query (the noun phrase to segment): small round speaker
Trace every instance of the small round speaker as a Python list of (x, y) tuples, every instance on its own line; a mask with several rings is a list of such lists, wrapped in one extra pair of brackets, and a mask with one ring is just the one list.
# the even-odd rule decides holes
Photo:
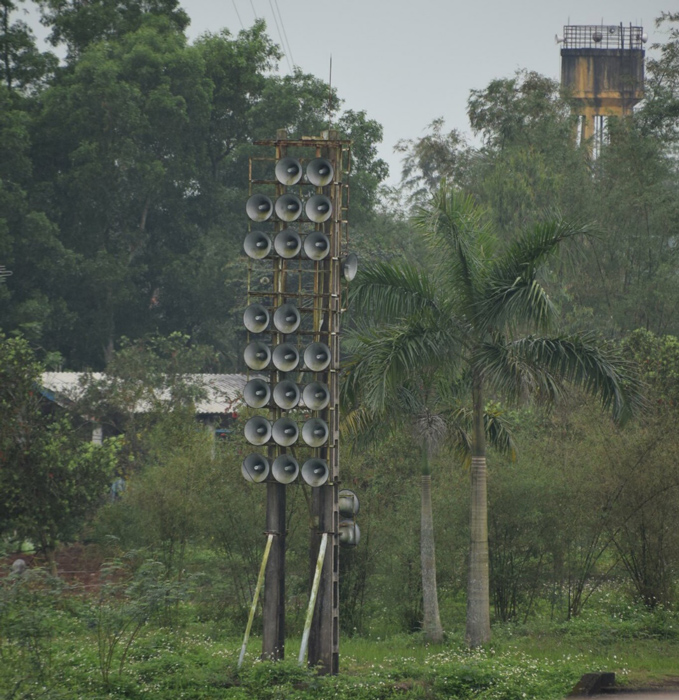
[(334, 169), (331, 162), (324, 158), (317, 158), (310, 161), (307, 166), (306, 171), (307, 178), (310, 183), (318, 187), (326, 186), (332, 182), (334, 175)]
[(313, 458), (306, 461), (302, 467), (301, 472), (303, 480), (312, 487), (319, 487), (326, 483), (329, 477), (329, 471), (327, 463), (325, 460), (317, 458)]
[(327, 345), (323, 343), (318, 342), (308, 345), (304, 352), (304, 363), (309, 370), (315, 372), (324, 371), (330, 364), (331, 358), (331, 354)]
[(302, 242), (300, 236), (296, 232), (288, 230), (284, 230), (277, 235), (274, 240), (274, 249), (279, 256), (286, 259), (291, 259), (298, 255), (302, 246)]
[(243, 476), (248, 482), (259, 483), (263, 481), (268, 477), (270, 469), (269, 461), (260, 454), (253, 453), (247, 456), (242, 463), (241, 470)]
[(328, 237), (323, 233), (319, 231), (314, 231), (306, 236), (304, 243), (304, 252), (309, 259), (317, 261), (325, 258), (329, 254), (330, 248), (330, 243)]
[(247, 421), (244, 427), (244, 434), (247, 441), (252, 444), (260, 446), (266, 444), (271, 439), (272, 431), (270, 422), (261, 416), (255, 416)]
[(360, 539), (360, 529), (357, 523), (352, 520), (343, 520), (339, 522), (339, 539), (340, 545), (347, 546), (358, 546)]
[(243, 392), (244, 399), (247, 405), (253, 408), (263, 408), (269, 403), (271, 392), (268, 382), (258, 378), (256, 378), (249, 381), (245, 386)]
[(284, 447), (289, 447), (297, 442), (299, 435), (299, 431), (296, 422), (287, 417), (283, 417), (274, 422), (272, 429), (272, 437), (277, 444)]
[(289, 380), (284, 380), (276, 384), (273, 391), (274, 402), (281, 408), (285, 410), (290, 410), (294, 408), (298, 405), (300, 398), (300, 392), (296, 383)]
[(341, 260), (341, 276), (348, 282), (352, 281), (356, 276), (358, 269), (358, 258), (356, 254), (351, 253)]
[(288, 372), (293, 371), (299, 366), (299, 352), (296, 347), (296, 346), (291, 343), (284, 343), (275, 347), (273, 353), (272, 358), (274, 366), (281, 372)]
[(345, 518), (353, 518), (359, 513), (359, 502), (358, 498), (354, 492), (348, 489), (339, 490), (338, 499), (339, 515)]
[(290, 194), (285, 194), (277, 199), (275, 205), (275, 211), (276, 215), (281, 221), (288, 222), (294, 222), (299, 218), (302, 212), (302, 202), (298, 196)]
[(299, 327), (301, 320), (300, 313), (296, 306), (290, 303), (286, 303), (277, 308), (274, 314), (274, 325), (276, 329), (285, 334), (290, 334), (295, 332)]
[(269, 313), (267, 309), (260, 304), (252, 304), (245, 309), (243, 319), (245, 327), (252, 333), (260, 333), (267, 329), (269, 322)]
[(324, 409), (328, 406), (330, 398), (330, 393), (326, 384), (319, 382), (312, 382), (305, 386), (302, 394), (304, 405), (310, 410), (315, 411), (319, 411)]
[(302, 436), (305, 443), (311, 447), (319, 447), (323, 445), (328, 441), (329, 431), (327, 423), (323, 420), (319, 418), (312, 418), (305, 422), (302, 429)]
[(256, 222), (262, 222), (266, 221), (272, 216), (274, 209), (272, 201), (269, 197), (261, 194), (255, 194), (248, 199), (246, 205), (246, 212), (249, 218)]
[(306, 215), (311, 222), (320, 223), (327, 221), (332, 215), (333, 209), (331, 200), (326, 195), (314, 195), (308, 199), (305, 206)]
[(287, 454), (284, 455), (281, 455), (274, 460), (271, 470), (275, 480), (283, 484), (288, 484), (294, 482), (299, 473), (299, 464), (295, 458)]
[(251, 369), (259, 371), (265, 369), (269, 364), (271, 360), (271, 352), (268, 346), (261, 342), (257, 341), (253, 341), (245, 348), (244, 355), (244, 359), (247, 366)]
[(278, 161), (275, 167), (275, 175), (277, 180), (282, 184), (288, 186), (292, 186), (298, 183), (302, 176), (302, 168), (300, 162), (296, 159), (289, 157), (284, 157)]
[(247, 255), (254, 259), (262, 259), (268, 255), (272, 246), (271, 240), (268, 234), (258, 231), (253, 231), (248, 233), (244, 241), (244, 250)]

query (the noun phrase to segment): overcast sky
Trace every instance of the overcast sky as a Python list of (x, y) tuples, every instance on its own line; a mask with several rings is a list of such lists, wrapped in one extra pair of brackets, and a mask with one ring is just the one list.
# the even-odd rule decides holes
[(282, 46), (286, 37), (289, 48), (280, 66), (282, 72), (289, 72), (289, 62), (327, 81), (332, 54), (332, 81), (347, 108), (365, 111), (384, 126), (384, 140), (379, 153), (390, 164), (390, 180), (395, 184), (400, 174), (400, 158), (392, 150), (398, 139), (418, 138), (435, 117), (445, 117), (447, 127), (467, 131), (466, 104), (471, 89), (482, 89), (494, 78), (510, 76), (518, 69), (534, 70), (558, 80), (560, 73), (560, 53), (554, 37), (568, 24), (642, 24), (649, 37), (648, 45), (662, 38), (653, 23), (663, 10), (676, 10), (676, 0), (502, 0), (312, 0), (181, 0), (191, 19), (188, 35), (193, 38), (202, 33), (227, 28), (233, 33), (252, 25), (256, 16), (265, 18), (270, 36)]

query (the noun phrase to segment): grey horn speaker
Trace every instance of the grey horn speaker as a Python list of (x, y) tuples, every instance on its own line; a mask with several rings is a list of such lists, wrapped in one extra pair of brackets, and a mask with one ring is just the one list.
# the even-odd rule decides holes
[(243, 476), (248, 482), (259, 483), (265, 480), (269, 474), (270, 468), (269, 461), (261, 455), (256, 453), (248, 455), (242, 463), (241, 471)]
[(244, 434), (247, 441), (251, 444), (260, 446), (266, 444), (271, 439), (272, 431), (271, 425), (268, 420), (260, 416), (255, 416), (247, 421), (244, 427)]
[(351, 253), (341, 260), (341, 276), (348, 282), (352, 281), (356, 276), (358, 269), (358, 258), (355, 253)]
[(265, 369), (269, 364), (271, 360), (271, 352), (268, 346), (263, 343), (258, 341), (254, 341), (247, 346), (244, 352), (244, 358), (245, 362), (249, 368), (257, 371)]
[(299, 431), (296, 422), (287, 417), (283, 417), (274, 422), (272, 429), (272, 437), (277, 444), (284, 447), (289, 447), (297, 442), (299, 435)]
[(326, 344), (318, 342), (308, 345), (304, 352), (304, 362), (309, 371), (318, 372), (325, 370), (329, 366), (331, 359), (331, 355), (330, 350)]
[(282, 221), (287, 222), (294, 222), (299, 218), (302, 212), (302, 202), (298, 196), (290, 194), (284, 194), (276, 200), (275, 207), (276, 216)]
[(245, 386), (243, 392), (244, 399), (247, 405), (253, 408), (263, 408), (269, 403), (271, 392), (268, 382), (258, 378), (256, 378), (249, 381)]
[(329, 476), (329, 472), (327, 463), (325, 460), (317, 458), (313, 458), (306, 461), (302, 467), (301, 472), (303, 480), (312, 487), (317, 487), (321, 486), (327, 482)]
[(354, 492), (348, 489), (343, 489), (339, 491), (338, 500), (339, 514), (345, 518), (353, 518), (358, 514), (360, 505), (358, 498)]
[(256, 222), (262, 222), (266, 221), (272, 216), (274, 209), (272, 201), (269, 197), (261, 194), (255, 194), (248, 199), (246, 205), (246, 212), (249, 218)]
[(317, 261), (325, 258), (329, 254), (330, 248), (330, 243), (328, 237), (323, 233), (318, 230), (307, 235), (304, 241), (304, 252), (309, 259)]
[(283, 484), (288, 484), (294, 482), (299, 473), (299, 465), (296, 459), (289, 455), (285, 454), (286, 455), (281, 455), (274, 460), (271, 470), (275, 480)]
[(269, 322), (269, 313), (267, 309), (260, 304), (252, 304), (245, 309), (243, 318), (245, 327), (252, 333), (260, 333), (267, 329)]
[(277, 180), (282, 184), (288, 186), (292, 186), (298, 183), (302, 176), (302, 168), (300, 162), (296, 159), (289, 157), (284, 157), (278, 161), (275, 167), (275, 175)]
[(275, 237), (274, 246), (276, 252), (280, 257), (288, 259), (293, 258), (299, 254), (302, 246), (302, 242), (300, 236), (296, 232), (288, 230), (284, 230)]
[(307, 178), (310, 183), (318, 187), (326, 186), (332, 182), (334, 175), (334, 169), (331, 162), (324, 158), (316, 158), (309, 162), (306, 169)]
[(274, 366), (281, 372), (288, 372), (293, 371), (299, 366), (299, 352), (296, 347), (296, 346), (291, 343), (284, 343), (275, 347), (272, 356)]
[(276, 405), (283, 409), (288, 410), (295, 408), (298, 404), (300, 399), (300, 392), (297, 384), (289, 380), (285, 380), (278, 383), (274, 388), (273, 393), (274, 401)]
[(352, 520), (344, 520), (339, 522), (339, 541), (342, 546), (358, 546), (360, 539), (360, 529), (357, 523)]
[(329, 431), (327, 423), (323, 420), (319, 418), (312, 418), (304, 423), (302, 430), (302, 436), (305, 443), (311, 447), (319, 447), (323, 445), (328, 441)]
[(330, 398), (330, 394), (326, 384), (319, 382), (313, 382), (304, 387), (303, 394), (302, 394), (304, 405), (310, 410), (315, 411), (319, 411), (324, 409), (328, 406)]
[(262, 259), (268, 255), (272, 247), (271, 240), (268, 234), (258, 231), (253, 231), (248, 233), (244, 241), (244, 250), (247, 255), (254, 259)]
[(321, 223), (327, 221), (332, 215), (333, 210), (331, 200), (324, 195), (314, 195), (308, 199), (305, 206), (305, 211), (309, 220), (315, 223)]
[(301, 320), (300, 313), (296, 306), (290, 303), (287, 303), (280, 306), (274, 313), (274, 325), (277, 330), (285, 334), (290, 334), (295, 332), (299, 327)]

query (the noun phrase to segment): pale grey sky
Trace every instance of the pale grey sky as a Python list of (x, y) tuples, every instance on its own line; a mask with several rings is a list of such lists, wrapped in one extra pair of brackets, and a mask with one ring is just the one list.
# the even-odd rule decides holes
[[(560, 54), (555, 39), (565, 24), (643, 24), (651, 42), (662, 40), (653, 23), (663, 10), (677, 12), (677, 0), (494, 0), (335, 0), (181, 0), (191, 18), (190, 37), (227, 28), (235, 35), (243, 26), (250, 27), (256, 16), (265, 18), (270, 36), (280, 45), (287, 35), (291, 58), (302, 70), (328, 80), (330, 55), (332, 59), (332, 82), (345, 102), (343, 108), (362, 109), (384, 126), (384, 140), (379, 153), (390, 165), (392, 183), (399, 181), (400, 159), (392, 150), (398, 139), (418, 138), (434, 118), (445, 117), (447, 127), (467, 131), (466, 104), (471, 89), (482, 89), (494, 78), (511, 76), (517, 68), (525, 68), (558, 79), (560, 72)], [(279, 66), (282, 72), (290, 71), (285, 57)]]

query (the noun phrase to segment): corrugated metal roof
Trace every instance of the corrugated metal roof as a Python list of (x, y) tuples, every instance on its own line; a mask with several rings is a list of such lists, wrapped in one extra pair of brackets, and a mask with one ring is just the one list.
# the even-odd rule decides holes
[[(247, 382), (247, 376), (243, 374), (191, 374), (186, 377), (188, 382), (205, 390), (205, 398), (196, 403), (196, 414), (217, 414), (232, 411), (242, 403), (243, 388)], [(87, 374), (76, 372), (44, 372), (42, 376), (42, 384), (45, 396), (58, 403), (77, 400), (83, 394), (83, 381)], [(145, 402), (141, 402), (136, 411), (142, 413), (147, 412), (150, 407)], [(91, 377), (96, 380), (106, 379), (105, 373), (91, 373)]]

